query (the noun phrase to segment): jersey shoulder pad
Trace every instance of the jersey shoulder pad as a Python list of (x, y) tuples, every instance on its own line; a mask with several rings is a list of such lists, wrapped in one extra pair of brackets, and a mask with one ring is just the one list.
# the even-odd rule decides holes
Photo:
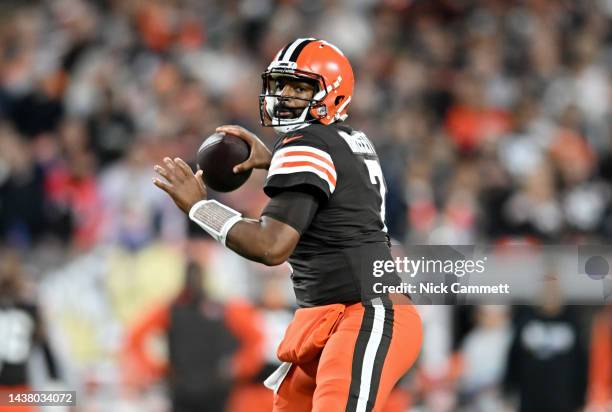
[(316, 188), (325, 198), (329, 198), (335, 190), (337, 181), (336, 169), (328, 145), (316, 128), (310, 126), (280, 137), (276, 144), (264, 189), (265, 193), (271, 197), (284, 190), (304, 185)]

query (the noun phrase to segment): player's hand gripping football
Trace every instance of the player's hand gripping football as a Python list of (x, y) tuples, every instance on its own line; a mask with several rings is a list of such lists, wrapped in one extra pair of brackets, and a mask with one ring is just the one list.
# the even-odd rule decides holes
[(170, 157), (163, 158), (163, 166), (155, 165), (154, 169), (164, 180), (156, 177), (152, 180), (154, 184), (166, 192), (183, 212), (188, 213), (193, 205), (201, 200), (206, 199), (207, 195), (207, 191), (202, 179), (202, 171), (200, 170), (194, 174), (191, 168), (181, 159), (177, 157), (173, 161)]
[(272, 155), (270, 151), (260, 139), (254, 134), (243, 127), (232, 125), (225, 125), (216, 128), (216, 132), (221, 132), (231, 134), (240, 138), (248, 144), (250, 148), (250, 157), (245, 161), (237, 165), (233, 168), (234, 173), (239, 173), (247, 171), (251, 169), (268, 169), (271, 163)]

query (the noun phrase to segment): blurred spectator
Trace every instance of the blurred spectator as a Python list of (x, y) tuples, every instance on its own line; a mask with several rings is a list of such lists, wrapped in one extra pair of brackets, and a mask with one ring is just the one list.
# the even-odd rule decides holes
[(505, 205), (504, 212), (510, 224), (518, 234), (525, 236), (533, 236), (538, 239), (553, 239), (559, 236), (564, 224), (562, 210), (556, 193), (553, 172), (548, 163), (543, 162), (530, 174), (523, 179), (520, 189), (512, 194)]
[(7, 243), (27, 249), (38, 236), (48, 230), (45, 226), (45, 189), (44, 182), (45, 178), (42, 168), (36, 164), (29, 144), (17, 135), (6, 125), (1, 125), (0, 130), (0, 238)]
[(498, 389), (503, 379), (503, 375), (506, 368), (506, 360), (511, 339), (511, 331), (508, 316), (508, 308), (501, 306), (482, 306), (477, 308), (476, 315), (476, 326), (465, 338), (460, 351), (462, 362), (462, 372), (459, 378), (459, 385), (460, 403), (469, 410), (473, 412), (498, 410), (502, 408)]
[(125, 105), (118, 101), (114, 93), (111, 89), (106, 89), (103, 94), (102, 101), (98, 110), (90, 118), (88, 124), (89, 131), (92, 138), (92, 145), (101, 166), (105, 166), (126, 155), (131, 142), (134, 140), (134, 125), (132, 120), (125, 111)]
[(495, 140), (508, 131), (510, 125), (508, 113), (488, 106), (482, 90), (482, 83), (474, 75), (464, 74), (457, 79), (456, 86), (456, 104), (447, 112), (446, 125), (448, 132), (459, 150), (464, 151), (474, 150), (486, 140)]
[(587, 357), (586, 348), (581, 336), (581, 327), (575, 311), (563, 305), (558, 280), (553, 273), (545, 277), (542, 286), (542, 298), (540, 307), (525, 307), (516, 313), (513, 339), (507, 361), (505, 388), (509, 391), (518, 395), (520, 412), (573, 412), (579, 410), (585, 405), (587, 378)]
[(16, 392), (32, 390), (32, 383), (28, 371), (28, 363), (32, 357), (33, 350), (38, 346), (42, 349), (46, 363), (49, 378), (55, 380), (59, 377), (55, 360), (46, 337), (45, 324), (37, 304), (33, 302), (27, 290), (24, 268), (18, 252), (14, 250), (0, 250), (0, 334), (2, 338), (0, 345), (0, 390)]
[(104, 238), (111, 243), (120, 245), (130, 250), (138, 250), (159, 237), (165, 240), (172, 241), (183, 238), (187, 221), (184, 216), (172, 208), (166, 203), (162, 193), (150, 184), (153, 175), (150, 149), (145, 144), (134, 144), (126, 150), (126, 156), (105, 170), (99, 179), (99, 190), (101, 201), (104, 206)]
[(87, 249), (95, 245), (100, 239), (103, 220), (103, 214), (100, 208), (100, 197), (98, 183), (95, 173), (95, 159), (92, 153), (83, 146), (68, 146), (71, 147), (65, 161), (55, 165), (48, 171), (45, 183), (45, 189), (52, 214), (49, 218), (49, 223), (54, 233), (78, 249)]
[[(193, 262), (187, 264), (183, 289), (170, 305), (157, 308), (146, 315), (131, 328), (127, 341), (125, 370), (132, 384), (149, 384), (163, 375), (167, 375), (172, 401), (172, 411), (183, 412), (208, 410), (215, 411), (224, 411), (232, 386), (245, 379), (249, 379), (258, 373), (263, 363), (263, 354), (259, 315), (254, 308), (243, 302), (234, 301), (223, 304), (209, 299), (203, 288), (203, 274), (199, 265)], [(168, 343), (168, 362), (152, 358), (147, 350), (147, 340), (155, 332), (167, 333)]]

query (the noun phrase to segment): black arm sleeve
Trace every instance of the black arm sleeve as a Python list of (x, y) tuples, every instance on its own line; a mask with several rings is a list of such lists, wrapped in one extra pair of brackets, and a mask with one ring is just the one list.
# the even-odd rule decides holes
[(301, 191), (287, 190), (281, 192), (272, 198), (262, 213), (262, 215), (268, 216), (287, 224), (294, 228), (301, 234), (310, 224), (315, 215), (319, 205), (319, 201), (317, 196), (307, 191)]

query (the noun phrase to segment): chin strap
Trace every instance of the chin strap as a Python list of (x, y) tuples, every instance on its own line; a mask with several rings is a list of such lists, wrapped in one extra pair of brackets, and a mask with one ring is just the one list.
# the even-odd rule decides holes
[(242, 214), (233, 209), (214, 200), (202, 200), (195, 204), (189, 211), (189, 218), (197, 224), (213, 237), (217, 241), (226, 246), (226, 240), (229, 230), (242, 219)]

